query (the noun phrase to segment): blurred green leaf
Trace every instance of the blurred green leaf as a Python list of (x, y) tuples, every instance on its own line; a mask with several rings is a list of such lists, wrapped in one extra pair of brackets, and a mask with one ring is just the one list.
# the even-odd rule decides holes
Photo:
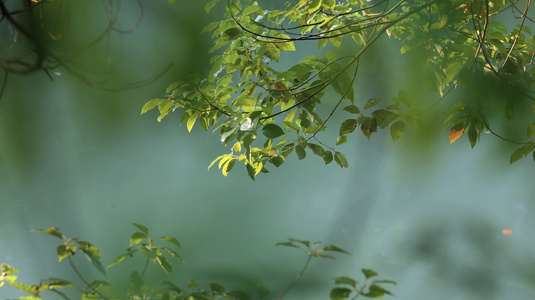
[(322, 249), (325, 251), (339, 252), (340, 253), (350, 254), (350, 253), (338, 247), (333, 245), (330, 245)]
[(130, 238), (130, 246), (131, 246), (135, 245), (139, 243), (147, 238), (147, 234), (143, 232), (135, 232)]
[(390, 126), (390, 131), (393, 142), (395, 142), (404, 135), (405, 126), (404, 122), (400, 121), (398, 121), (396, 122)]
[(35, 229), (31, 231), (35, 231), (50, 235), (57, 237), (61, 239), (64, 239), (64, 236), (59, 229), (55, 227), (50, 227), (52, 228), (48, 228), (45, 230)]
[(225, 290), (226, 289), (222, 286), (216, 283), (210, 283), (210, 289), (218, 294), (220, 294), (224, 292)]
[(256, 284), (255, 287), (256, 290), (259, 297), (259, 298), (263, 298), (269, 294), (270, 292), (268, 288), (260, 284)]
[(71, 255), (76, 251), (76, 247), (73, 246), (59, 245), (56, 250), (59, 261), (64, 260), (62, 259), (66, 258)]
[(160, 255), (156, 255), (156, 260), (165, 272), (166, 272), (169, 276), (173, 269), (171, 263), (164, 257)]
[(370, 278), (378, 275), (379, 274), (374, 271), (370, 269), (363, 269), (365, 268), (361, 269), (361, 271), (364, 275), (367, 278), (365, 279), (369, 279)]
[(337, 277), (335, 280), (335, 285), (339, 285), (343, 284), (353, 286), (351, 287), (356, 288), (358, 284), (358, 282), (351, 278), (342, 276), (343, 277)]
[(352, 292), (352, 290), (345, 288), (333, 288), (330, 293), (330, 299), (333, 300), (340, 300), (347, 299), (350, 295)]
[(137, 223), (130, 223), (137, 228), (142, 232), (146, 234), (144, 235), (148, 235), (149, 233), (149, 231), (147, 227)]
[(181, 247), (180, 243), (176, 238), (167, 236), (164, 236), (160, 237), (161, 239), (171, 243), (175, 245), (179, 248)]

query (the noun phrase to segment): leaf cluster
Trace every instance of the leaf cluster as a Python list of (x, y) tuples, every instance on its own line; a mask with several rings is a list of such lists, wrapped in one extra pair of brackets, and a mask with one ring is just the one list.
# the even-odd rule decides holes
[[(259, 173), (268, 173), (268, 166), (280, 167), (294, 151), (298, 159), (305, 159), (308, 152), (321, 157), (326, 165), (333, 161), (343, 168), (348, 167), (347, 159), (336, 147), (347, 142), (347, 138), (358, 126), (362, 135), (368, 139), (379, 129), (388, 129), (394, 142), (403, 136), (408, 125), (422, 125), (420, 116), (435, 106), (438, 102), (425, 104), (428, 108), (424, 110), (413, 108), (413, 100), (408, 92), (402, 90), (389, 101), (373, 98), (366, 100), (357, 98), (354, 89), (361, 59), (380, 38), (389, 38), (401, 40), (400, 54), (417, 51), (422, 55), (422, 87), (436, 91), (442, 101), (452, 89), (473, 88), (473, 75), (496, 78), (504, 85), (519, 92), (515, 95), (523, 99), (506, 99), (505, 116), (512, 120), (517, 102), (528, 99), (535, 100), (534, 91), (529, 89), (535, 82), (535, 70), (532, 66), (535, 44), (528, 23), (534, 23), (527, 15), (529, 3), (521, 10), (517, 1), (499, 0), (475, 1), (446, 0), (393, 1), (325, 0), (286, 2), (283, 9), (265, 9), (256, 1), (242, 0), (224, 2), (226, 11), (224, 19), (206, 26), (202, 33), (211, 33), (214, 43), (210, 51), (213, 55), (211, 71), (202, 79), (190, 79), (176, 82), (169, 86), (164, 98), (151, 100), (142, 108), (142, 114), (157, 107), (160, 113), (158, 121), (176, 109), (182, 114), (181, 124), (185, 123), (189, 132), (198, 123), (203, 130), (218, 132), (222, 143), (231, 147), (231, 151), (216, 158), (209, 167), (217, 163), (225, 177), (237, 162), (244, 165), (248, 175), (254, 180)], [(446, 126), (450, 126), (450, 143), (467, 131), (472, 149), (483, 133), (491, 128), (482, 106), (462, 112), (457, 109), (463, 105), (454, 104), (446, 113)], [(301, 44), (305, 53), (311, 42), (327, 50), (323, 56), (305, 55), (286, 70), (278, 65), (282, 55), (297, 50)], [(334, 144), (319, 138), (334, 114), (341, 109), (355, 116), (340, 123), (338, 136)], [(514, 28), (508, 28), (500, 21), (511, 10), (515, 20), (522, 21)], [(342, 43), (351, 44), (356, 50), (351, 55), (340, 51)], [(220, 0), (212, 0), (205, 5), (208, 13)], [(318, 113), (320, 105), (331, 111), (323, 116)]]
[[(158, 239), (166, 242), (171, 246), (164, 246), (156, 245), (154, 240), (150, 237), (148, 228), (142, 224), (131, 223), (138, 230), (129, 237), (129, 248), (104, 268), (100, 259), (100, 251), (96, 246), (86, 241), (67, 237), (56, 227), (36, 231), (61, 239), (61, 245), (56, 248), (57, 256), (60, 262), (66, 259), (82, 283), (78, 284), (73, 280), (54, 278), (43, 279), (37, 284), (27, 284), (17, 281), (19, 271), (10, 265), (3, 263), (0, 268), (0, 287), (7, 286), (15, 287), (29, 296), (20, 296), (21, 300), (39, 300), (43, 299), (42, 293), (47, 291), (58, 295), (64, 299), (69, 300), (72, 293), (67, 292), (66, 287), (78, 291), (81, 300), (100, 299), (146, 299), (155, 298), (165, 300), (206, 300), (225, 299), (248, 300), (254, 299), (252, 296), (240, 290), (228, 290), (220, 284), (213, 282), (205, 288), (200, 287), (196, 280), (191, 279), (183, 286), (178, 285), (171, 279), (163, 281), (160, 287), (149, 286), (145, 280), (147, 268), (150, 262), (158, 266), (167, 276), (173, 272), (172, 264), (169, 257), (178, 262), (186, 263), (176, 251), (181, 246), (179, 241), (175, 238), (170, 236), (163, 236)], [(147, 259), (141, 271), (135, 270), (130, 273), (126, 295), (113, 289), (112, 285), (106, 280), (108, 269), (135, 255), (139, 252)], [(289, 288), (276, 299), (281, 299), (306, 270), (310, 261), (314, 258), (334, 258), (329, 253), (349, 253), (344, 250), (333, 245), (321, 247), (322, 243), (291, 239), (278, 245), (299, 248), (306, 252), (308, 259), (303, 269)], [(81, 251), (88, 260), (105, 278), (90, 281), (79, 270), (72, 257)], [(376, 298), (382, 295), (391, 293), (381, 288), (378, 283), (394, 283), (390, 281), (374, 281), (368, 288), (366, 293), (363, 286), (354, 298), (360, 295), (367, 297)], [(331, 293), (331, 299), (346, 299), (344, 298), (333, 298), (333, 293), (338, 295), (340, 289), (339, 285), (348, 283), (351, 279), (344, 277), (340, 277), (335, 281), (336, 286)], [(257, 299), (262, 299), (270, 293), (269, 289), (261, 284), (256, 284)], [(376, 275), (373, 270), (361, 269), (367, 279)], [(341, 278), (346, 278), (344, 282)]]

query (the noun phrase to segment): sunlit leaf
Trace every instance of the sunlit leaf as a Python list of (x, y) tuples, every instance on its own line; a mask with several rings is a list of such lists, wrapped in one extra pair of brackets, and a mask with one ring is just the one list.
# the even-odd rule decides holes
[(37, 229), (31, 230), (34, 231), (40, 232), (42, 233), (51, 235), (57, 237), (61, 239), (65, 238), (59, 229), (55, 227), (50, 227), (52, 228), (48, 228), (45, 230), (41, 230)]
[(132, 255), (132, 253), (126, 253), (124, 254), (123, 254), (118, 257), (107, 266), (107, 269), (110, 268), (115, 265), (123, 261), (127, 257)]
[(464, 123), (459, 123), (451, 128), (449, 132), (449, 138), (450, 144), (451, 144), (461, 137), (460, 136), (464, 133)]
[(164, 101), (164, 99), (153, 99), (149, 101), (145, 103), (146, 104), (142, 107), (141, 114), (143, 114), (154, 108)]
[(130, 246), (131, 246), (135, 245), (139, 243), (147, 238), (147, 234), (146, 234), (143, 232), (134, 232), (130, 238)]
[(77, 248), (73, 246), (59, 245), (56, 250), (59, 261), (63, 260), (65, 258), (74, 254)]

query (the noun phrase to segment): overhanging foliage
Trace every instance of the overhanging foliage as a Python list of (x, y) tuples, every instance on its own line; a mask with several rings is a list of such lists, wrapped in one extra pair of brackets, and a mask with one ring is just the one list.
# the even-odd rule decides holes
[[(194, 78), (176, 82), (169, 86), (164, 98), (149, 100), (142, 109), (142, 114), (157, 107), (160, 113), (158, 121), (175, 110), (182, 114), (181, 121), (190, 132), (196, 123), (205, 130), (218, 131), (222, 143), (231, 146), (231, 151), (216, 158), (209, 167), (217, 163), (225, 177), (237, 163), (245, 165), (248, 174), (253, 180), (261, 172), (268, 172), (267, 165), (280, 167), (293, 151), (302, 160), (310, 153), (320, 156), (327, 165), (333, 161), (342, 167), (349, 167), (346, 158), (336, 147), (347, 142), (347, 136), (357, 129), (368, 139), (379, 129), (388, 129), (394, 142), (403, 136), (407, 125), (420, 127), (422, 115), (437, 104), (437, 99), (422, 105), (414, 105), (411, 95), (402, 90), (388, 102), (377, 99), (357, 99), (354, 88), (360, 62), (379, 39), (397, 39), (402, 41), (400, 54), (417, 50), (425, 56), (420, 71), (426, 76), (422, 86), (436, 92), (440, 102), (453, 89), (473, 87), (476, 78), (487, 78), (512, 94), (502, 100), (506, 119), (514, 119), (516, 107), (523, 101), (535, 99), (533, 88), (535, 70), (532, 66), (535, 53), (535, 42), (529, 25), (535, 21), (527, 16), (531, 1), (485, 0), (462, 1), (458, 0), (368, 1), (301, 0), (296, 3), (288, 2), (280, 9), (266, 10), (259, 2), (239, 1), (225, 2), (226, 14), (222, 21), (208, 25), (202, 32), (211, 32), (214, 42), (211, 72), (202, 79)], [(476, 145), (482, 132), (488, 132), (509, 141), (492, 130), (485, 101), (455, 102), (444, 114), (451, 144), (466, 132), (472, 148)], [(319, 48), (352, 44), (356, 50), (350, 55), (334, 49), (321, 56), (306, 56), (289, 68), (281, 71), (277, 63), (285, 52), (297, 50), (303, 41), (316, 41)], [(339, 133), (334, 146), (324, 142), (318, 137), (335, 112), (342, 110), (353, 116), (339, 124)], [(517, 142), (521, 146), (510, 158), (511, 163), (535, 150), (535, 141)], [(325, 101), (324, 96), (328, 87), (337, 95), (338, 99)], [(535, 137), (535, 124), (526, 124), (528, 139)], [(317, 109), (322, 102), (331, 110), (327, 115), (320, 115)], [(220, 0), (212, 0), (205, 6), (208, 13)], [(504, 21), (517, 23), (513, 26), (506, 26)]]

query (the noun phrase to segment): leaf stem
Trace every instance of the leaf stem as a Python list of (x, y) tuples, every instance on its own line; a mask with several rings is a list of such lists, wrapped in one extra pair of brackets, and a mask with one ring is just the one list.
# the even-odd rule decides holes
[(301, 277), (303, 275), (314, 256), (313, 256), (309, 254), (308, 258), (304, 265), (302, 270), (301, 271), (296, 277), (292, 283), (288, 287), (280, 296), (275, 299), (277, 300), (281, 300), (287, 294), (289, 290), (293, 288), (293, 287), (296, 283)]

